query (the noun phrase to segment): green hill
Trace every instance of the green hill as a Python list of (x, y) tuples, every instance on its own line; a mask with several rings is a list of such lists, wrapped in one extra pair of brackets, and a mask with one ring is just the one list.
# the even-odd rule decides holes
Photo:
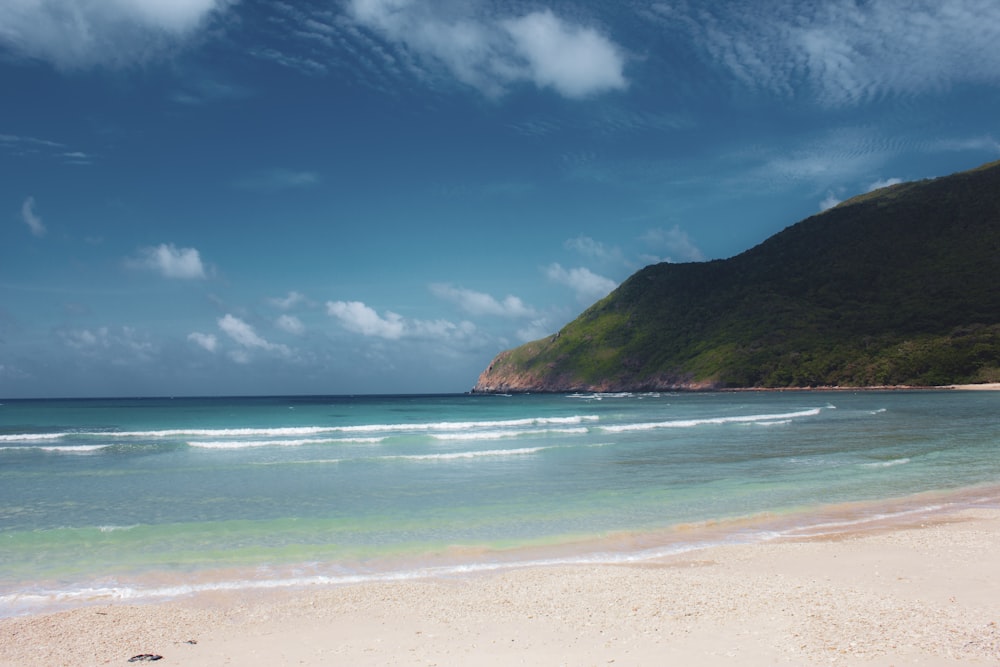
[(750, 250), (729, 259), (700, 263), (652, 265), (640, 270), (555, 335), (500, 353), (480, 377), (473, 392), (601, 390), (605, 391), (759, 387), (931, 385), (1000, 381), (1000, 161), (942, 178), (894, 185), (850, 200), (788, 228)]

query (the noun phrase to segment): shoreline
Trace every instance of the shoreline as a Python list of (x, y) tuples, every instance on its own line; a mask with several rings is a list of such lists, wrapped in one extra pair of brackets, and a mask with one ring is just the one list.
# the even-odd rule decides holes
[(547, 394), (593, 393), (598, 394), (634, 393), (722, 393), (759, 392), (763, 393), (780, 392), (885, 392), (902, 391), (1000, 391), (1000, 382), (987, 383), (936, 385), (877, 385), (855, 386), (806, 386), (784, 387), (722, 387), (698, 384), (652, 388), (646, 386), (638, 388), (607, 388), (603, 389), (587, 388), (542, 389), (544, 388), (524, 389), (489, 390), (475, 388), (465, 393), (469, 395), (488, 396), (492, 395)]
[(786, 391), (911, 391), (943, 390), (1000, 391), (1000, 382), (988, 383), (936, 385), (883, 385), (857, 386), (751, 387), (723, 388), (698, 385), (652, 389), (648, 388), (604, 390), (582, 388), (554, 390), (534, 389), (522, 389), (501, 391), (471, 390), (448, 392), (433, 392), (425, 394), (327, 394), (229, 395), (207, 396), (185, 395), (178, 396), (166, 395), (157, 395), (134, 397), (108, 396), (58, 396), (0, 397), (0, 402), (91, 401), (165, 401), (200, 399), (254, 399), (332, 397), (364, 397), (369, 398), (392, 397), (452, 396), (469, 395), (480, 396), (539, 393), (565, 394), (578, 392), (605, 393), (686, 392), (699, 393), (756, 391), (761, 392)]
[(872, 521), (838, 522), (835, 510), (821, 534), (786, 535), (776, 540), (718, 544), (635, 562), (525, 566), (468, 574), (281, 590), (214, 591), (170, 601), (137, 605), (118, 602), (0, 620), (0, 665), (117, 664), (139, 654), (163, 655), (173, 665), (374, 664), (664, 664), (672, 660), (694, 664), (897, 664), (939, 665), (959, 660), (965, 665), (996, 665), (1000, 657), (1000, 510), (995, 486), (982, 506), (974, 502), (985, 490), (970, 489), (942, 498), (954, 502), (903, 513), (890, 501), (871, 505)]
[(153, 570), (142, 574), (106, 574), (70, 587), (52, 587), (56, 582), (34, 582), (25, 592), (0, 595), (0, 619), (49, 615), (84, 607), (127, 604), (154, 605), (183, 601), (229, 592), (252, 594), (283, 593), (399, 582), (489, 576), (497, 573), (538, 568), (642, 565), (718, 547), (819, 538), (851, 532), (859, 534), (918, 519), (927, 521), (965, 509), (992, 506), (1000, 508), (1000, 484), (982, 484), (955, 489), (927, 491), (906, 496), (853, 500), (780, 511), (769, 510), (754, 514), (723, 516), (663, 525), (657, 528), (616, 530), (601, 534), (535, 542), (500, 548), (456, 544), (429, 551), (416, 551), (367, 559), (323, 562), (262, 562), (248, 565), (180, 571)]
[(981, 384), (968, 384), (948, 385), (941, 388), (947, 389), (970, 391), (1000, 391), (1000, 383), (983, 383)]

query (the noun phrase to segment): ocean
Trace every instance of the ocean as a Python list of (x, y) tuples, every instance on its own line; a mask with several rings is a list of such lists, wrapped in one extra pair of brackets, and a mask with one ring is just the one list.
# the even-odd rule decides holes
[(300, 587), (472, 573), (527, 565), (640, 562), (713, 545), (815, 535), (895, 518), (913, 519), (959, 505), (1000, 506), (1000, 392), (915, 391), (373, 396), (0, 400), (0, 617), (99, 603), (159, 601), (204, 591)]

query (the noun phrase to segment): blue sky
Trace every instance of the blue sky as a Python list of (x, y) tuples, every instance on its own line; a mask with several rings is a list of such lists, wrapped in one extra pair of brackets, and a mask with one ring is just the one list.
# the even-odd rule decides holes
[(835, 202), (889, 183), (943, 175), (1000, 159), (1000, 4), (992, 0), (775, 0), (771, 2), (571, 2), (371, 0), (4, 0), (0, 13), (0, 397), (465, 392), (498, 351), (553, 333), (639, 268), (658, 261), (687, 262), (729, 257)]

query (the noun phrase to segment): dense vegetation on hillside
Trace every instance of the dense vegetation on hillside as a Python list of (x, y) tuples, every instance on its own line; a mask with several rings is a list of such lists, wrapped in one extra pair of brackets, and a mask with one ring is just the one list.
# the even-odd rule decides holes
[(921, 385), (1000, 381), (1000, 166), (998, 162), (952, 176), (892, 186), (850, 200), (788, 228), (759, 245), (733, 258), (703, 263), (651, 265), (641, 270), (555, 335), (500, 354), (480, 378), (474, 391), (636, 390), (678, 388)]

